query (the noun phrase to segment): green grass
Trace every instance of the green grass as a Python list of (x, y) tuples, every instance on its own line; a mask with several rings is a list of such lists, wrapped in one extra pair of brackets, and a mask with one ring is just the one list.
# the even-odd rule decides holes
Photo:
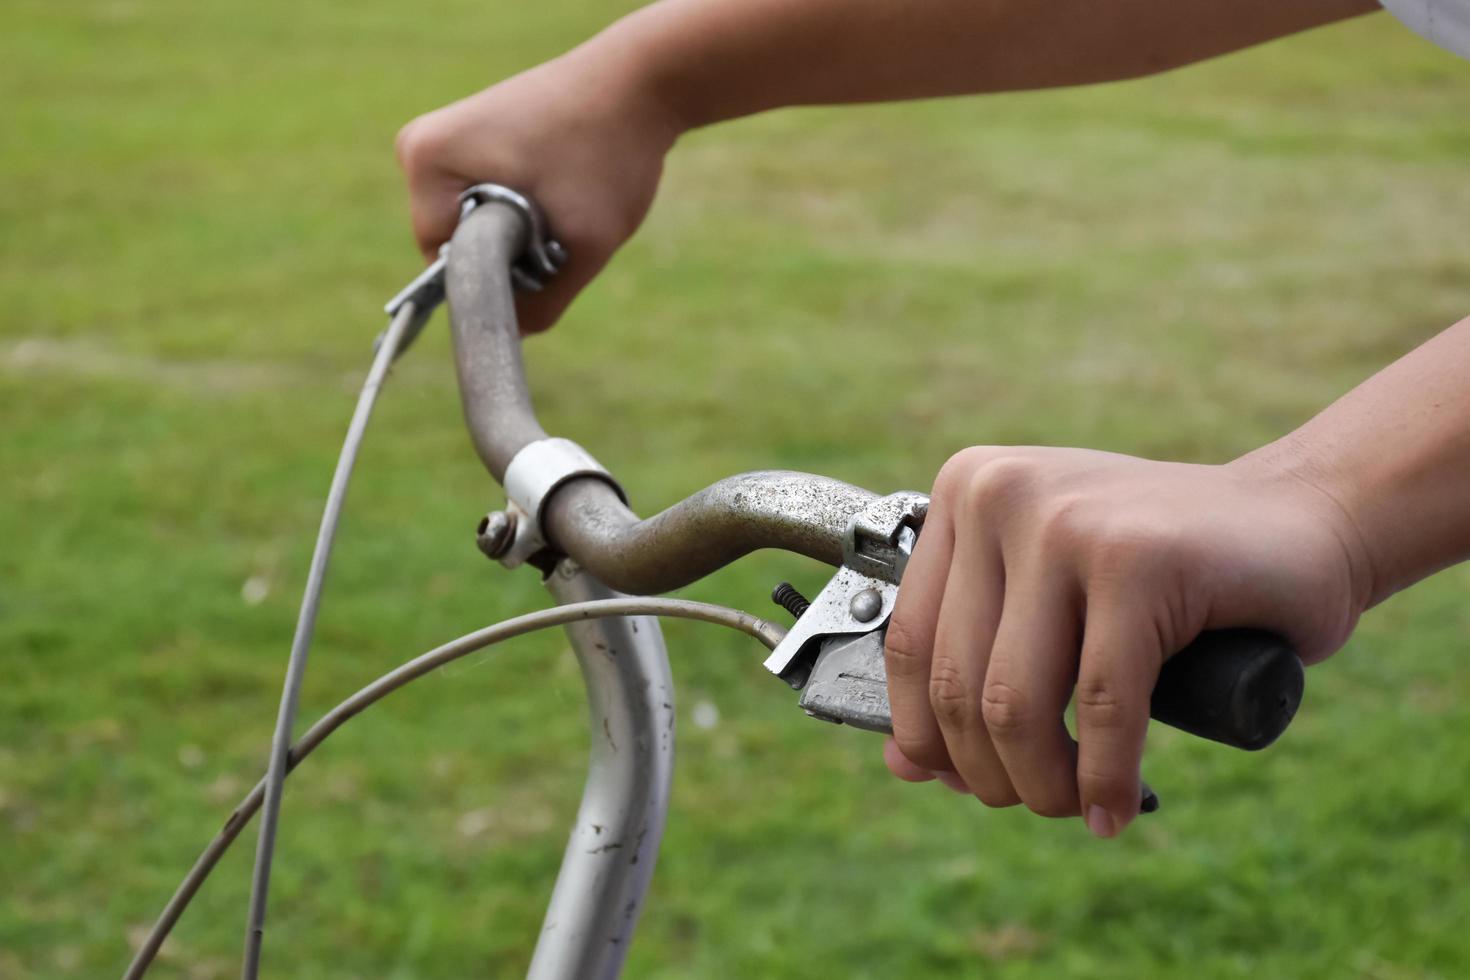
[[(0, 978), (115, 976), (185, 868), (260, 770), (320, 502), (384, 299), (416, 270), (390, 140), (407, 118), (567, 47), (627, 4), (319, 4), (11, 0), (0, 22), (0, 693)], [(560, 328), (527, 348), (547, 428), (583, 441), (623, 478), (646, 513), (730, 472), (776, 465), (819, 471), (882, 490), (924, 486), (949, 452), (974, 442), (1082, 445), (1171, 458), (1220, 461), (1281, 434), (1388, 360), (1470, 311), (1470, 69), (1378, 16), (1151, 81), (1086, 90), (885, 107), (779, 113), (698, 134), (677, 150), (650, 222)], [(1470, 799), (1467, 569), (1444, 573), (1372, 612), (1345, 654), (1312, 673), (1301, 719), (1279, 746), (1253, 757), (1156, 730), (1146, 768), (1166, 807), (1115, 844), (1093, 843), (1079, 824), (985, 810), (934, 787), (906, 787), (884, 775), (875, 738), (808, 722), (742, 639), (679, 623), (668, 627), (683, 721), (701, 699), (720, 709), (715, 729), (684, 724), (669, 833), (628, 972), (637, 977), (1459, 977), (1470, 973)], [(518, 975), (527, 961), (580, 786), (585, 740), (579, 680), (562, 638), (550, 633), (456, 666), (405, 691), (337, 735), (288, 794), (267, 945), (268, 973), (326, 978)], [(499, 497), (468, 450), (441, 324), (398, 370), (368, 441), (331, 578), (302, 712), (312, 718), (352, 688), (436, 642), (545, 601), (532, 574), (505, 574), (474, 552), (472, 524)], [(158, 975), (225, 978), (237, 969), (249, 846), (230, 856), (182, 923)], [(757, 610), (778, 577), (817, 587), (822, 570), (781, 556), (756, 556), (687, 592)], [(249, 577), (270, 585), (261, 604), (241, 600)]]

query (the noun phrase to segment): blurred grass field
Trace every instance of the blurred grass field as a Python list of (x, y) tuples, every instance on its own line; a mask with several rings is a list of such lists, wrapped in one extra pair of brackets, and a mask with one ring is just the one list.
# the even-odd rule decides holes
[[(9, 0), (0, 16), (0, 909), (0, 978), (116, 976), (182, 873), (261, 769), (320, 502), (385, 299), (417, 270), (390, 141), (408, 118), (561, 51), (626, 9), (628, 3), (219, 3)], [(546, 427), (582, 441), (623, 478), (644, 513), (735, 471), (776, 466), (822, 471), (875, 489), (923, 488), (949, 452), (973, 442), (1081, 445), (1167, 458), (1220, 462), (1283, 433), (1381, 365), (1470, 311), (1470, 69), (1379, 15), (1152, 80), (1084, 90), (881, 107), (779, 113), (697, 134), (678, 147), (650, 222), (559, 328), (527, 348)], [(874, 738), (805, 720), (747, 640), (682, 623), (667, 626), (683, 725), (670, 829), (627, 972), (629, 977), (1454, 978), (1470, 975), (1469, 569), (1445, 572), (1371, 613), (1344, 654), (1312, 672), (1300, 721), (1278, 746), (1252, 757), (1156, 729), (1146, 769), (1165, 806), (1114, 844), (1092, 842), (1078, 821), (1051, 822), (887, 778)], [(265, 954), (268, 975), (331, 978), (517, 976), (526, 965), (580, 788), (585, 747), (580, 681), (563, 638), (545, 633), (429, 677), (351, 724), (294, 779), (287, 797)], [(390, 383), (350, 499), (305, 691), (305, 720), (387, 668), (447, 638), (545, 602), (532, 573), (505, 574), (474, 551), (472, 525), (498, 499), (463, 435), (441, 320)], [(252, 830), (190, 909), (156, 972), (195, 980), (235, 974), (243, 927)], [(822, 569), (782, 556), (755, 556), (687, 593), (760, 611), (778, 578), (817, 588)], [(701, 701), (719, 712), (712, 728), (689, 723)]]

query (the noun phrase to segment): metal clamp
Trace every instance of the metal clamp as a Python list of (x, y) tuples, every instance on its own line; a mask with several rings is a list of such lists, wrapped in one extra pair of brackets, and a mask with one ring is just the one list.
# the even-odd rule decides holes
[(560, 243), (549, 236), (542, 212), (530, 199), (514, 189), (494, 183), (482, 183), (469, 188), (460, 195), (461, 220), (478, 206), (492, 202), (506, 204), (520, 213), (527, 226), (526, 248), (511, 269), (511, 279), (517, 287), (527, 291), (536, 292), (544, 288), (545, 282), (559, 272), (568, 258), (566, 251)]
[[(547, 547), (544, 522), (546, 504), (557, 489), (573, 480), (584, 478), (598, 479), (610, 485), (626, 505), (627, 497), (622, 487), (602, 465), (584, 449), (570, 439), (555, 437), (532, 442), (520, 450), (507, 466), (503, 482), (508, 498), (505, 514), (508, 519), (506, 527), (494, 529), (497, 542), (485, 552), (509, 567), (516, 567)], [(491, 528), (482, 523), (481, 537)]]
[(875, 501), (851, 520), (844, 535), (844, 565), (867, 575), (897, 584), (900, 580), (908, 558), (927, 513), (929, 498), (923, 494), (905, 491), (888, 495)]
[[(516, 210), (524, 220), (527, 230), (526, 246), (509, 271), (513, 285), (522, 291), (537, 292), (566, 264), (568, 256), (564, 247), (549, 235), (546, 222), (539, 207), (527, 197), (514, 189), (493, 183), (483, 183), (471, 187), (460, 195), (460, 221), (479, 205), (493, 202), (505, 204)], [(412, 320), (402, 336), (396, 356), (402, 354), (416, 339), (433, 312), (446, 297), (445, 275), (449, 245), (447, 241), (440, 248), (438, 257), (386, 303), (384, 309), (389, 318), (396, 317), (408, 303), (413, 305)]]

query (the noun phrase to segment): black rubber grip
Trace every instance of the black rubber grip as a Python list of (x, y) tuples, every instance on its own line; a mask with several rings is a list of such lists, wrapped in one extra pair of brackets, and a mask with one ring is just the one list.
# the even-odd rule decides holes
[(1152, 695), (1151, 714), (1155, 720), (1197, 736), (1252, 751), (1267, 747), (1285, 731), (1295, 714), (1304, 693), (1304, 667), (1292, 646), (1280, 636), (1260, 630), (1233, 629), (1205, 632), (1164, 664)]

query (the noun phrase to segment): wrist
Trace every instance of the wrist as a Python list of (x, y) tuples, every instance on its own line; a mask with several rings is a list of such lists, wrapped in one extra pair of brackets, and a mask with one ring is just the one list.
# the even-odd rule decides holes
[(652, 3), (620, 19), (588, 42), (588, 46), (620, 60), (635, 81), (640, 100), (660, 114), (673, 129), (675, 138), (691, 130), (776, 107), (766, 86), (756, 83), (769, 69), (750, 62), (751, 39), (746, 36), (746, 16), (739, 4), (725, 6), (673, 3)]
[(687, 92), (680, 91), (680, 70), (676, 68), (680, 56), (667, 31), (661, 30), (655, 10), (645, 7), (617, 21), (561, 58), (582, 77), (590, 81), (601, 94), (614, 100), (619, 114), (651, 130), (671, 147), (684, 133), (709, 121), (703, 118)]
[(1316, 516), (1338, 541), (1351, 582), (1355, 613), (1360, 613), (1386, 598), (1380, 560), (1363, 529), (1358, 503), (1359, 489), (1342, 473), (1323, 459), (1322, 454), (1293, 433), (1224, 465), (1225, 470), (1262, 491), (1294, 497), (1306, 511)]

